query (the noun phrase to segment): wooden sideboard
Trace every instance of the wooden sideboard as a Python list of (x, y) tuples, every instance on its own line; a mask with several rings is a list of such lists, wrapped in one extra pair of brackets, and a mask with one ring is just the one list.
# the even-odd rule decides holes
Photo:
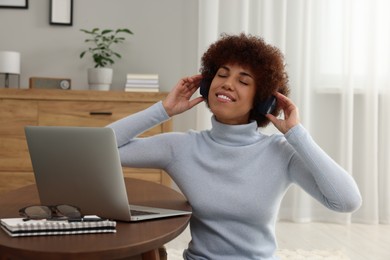
[[(144, 109), (164, 98), (166, 93), (131, 92), (109, 91), (67, 90), (23, 89), (0, 89), (0, 193), (29, 184), (34, 183), (33, 171), (25, 137), (24, 126), (29, 125), (56, 126), (105, 126), (114, 121)], [(125, 177), (131, 177), (163, 184), (169, 186), (171, 185), (171, 180), (165, 172), (157, 169), (143, 169), (123, 168)], [(145, 132), (142, 136), (147, 136), (172, 131), (172, 122), (169, 120)]]

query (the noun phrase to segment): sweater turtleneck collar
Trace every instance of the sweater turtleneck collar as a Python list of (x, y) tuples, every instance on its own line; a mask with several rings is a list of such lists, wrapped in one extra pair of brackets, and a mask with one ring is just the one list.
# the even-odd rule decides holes
[(223, 145), (234, 146), (242, 146), (252, 144), (258, 141), (263, 138), (263, 135), (257, 131), (257, 124), (255, 120), (247, 124), (239, 125), (230, 125), (221, 123), (216, 120), (215, 116), (212, 116), (211, 121), (212, 125), (212, 129), (210, 131), (210, 137), (216, 142)]

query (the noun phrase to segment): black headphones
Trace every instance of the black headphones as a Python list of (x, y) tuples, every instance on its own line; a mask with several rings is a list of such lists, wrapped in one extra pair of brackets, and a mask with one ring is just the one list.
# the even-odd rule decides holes
[[(268, 99), (263, 102), (257, 104), (255, 108), (254, 109), (259, 113), (263, 115), (269, 114), (273, 112), (275, 110), (277, 101), (276, 97), (272, 94)], [(200, 83), (200, 94), (201, 94), (203, 98), (208, 99), (209, 90), (211, 83), (211, 81), (204, 79), (202, 79)]]

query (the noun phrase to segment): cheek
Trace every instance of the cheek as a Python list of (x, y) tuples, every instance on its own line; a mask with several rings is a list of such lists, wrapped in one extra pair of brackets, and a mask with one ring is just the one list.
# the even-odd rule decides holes
[(255, 93), (255, 91), (253, 90), (249, 90), (251, 91), (247, 91), (242, 93), (242, 97), (247, 101), (245, 102), (249, 105), (248, 106), (252, 108), (254, 103)]
[(216, 87), (218, 84), (218, 79), (214, 78), (211, 82), (210, 84), (209, 91), (213, 91)]

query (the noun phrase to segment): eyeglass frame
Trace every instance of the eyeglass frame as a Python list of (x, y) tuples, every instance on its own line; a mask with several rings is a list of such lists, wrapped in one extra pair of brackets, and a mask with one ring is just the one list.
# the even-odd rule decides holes
[[(18, 211), (20, 216), (24, 217), (23, 221), (34, 220), (41, 220), (43, 219), (56, 221), (54, 220), (67, 220), (82, 219), (83, 216), (79, 207), (67, 204), (59, 204), (57, 205), (30, 205), (22, 208)], [(35, 207), (44, 208), (48, 209), (50, 211), (50, 215), (49, 218), (44, 217), (40, 218), (34, 218), (26, 212), (27, 208)], [(60, 206), (66, 206), (74, 208), (79, 214), (79, 216), (77, 217), (70, 217), (63, 214), (61, 212), (58, 208)]]

